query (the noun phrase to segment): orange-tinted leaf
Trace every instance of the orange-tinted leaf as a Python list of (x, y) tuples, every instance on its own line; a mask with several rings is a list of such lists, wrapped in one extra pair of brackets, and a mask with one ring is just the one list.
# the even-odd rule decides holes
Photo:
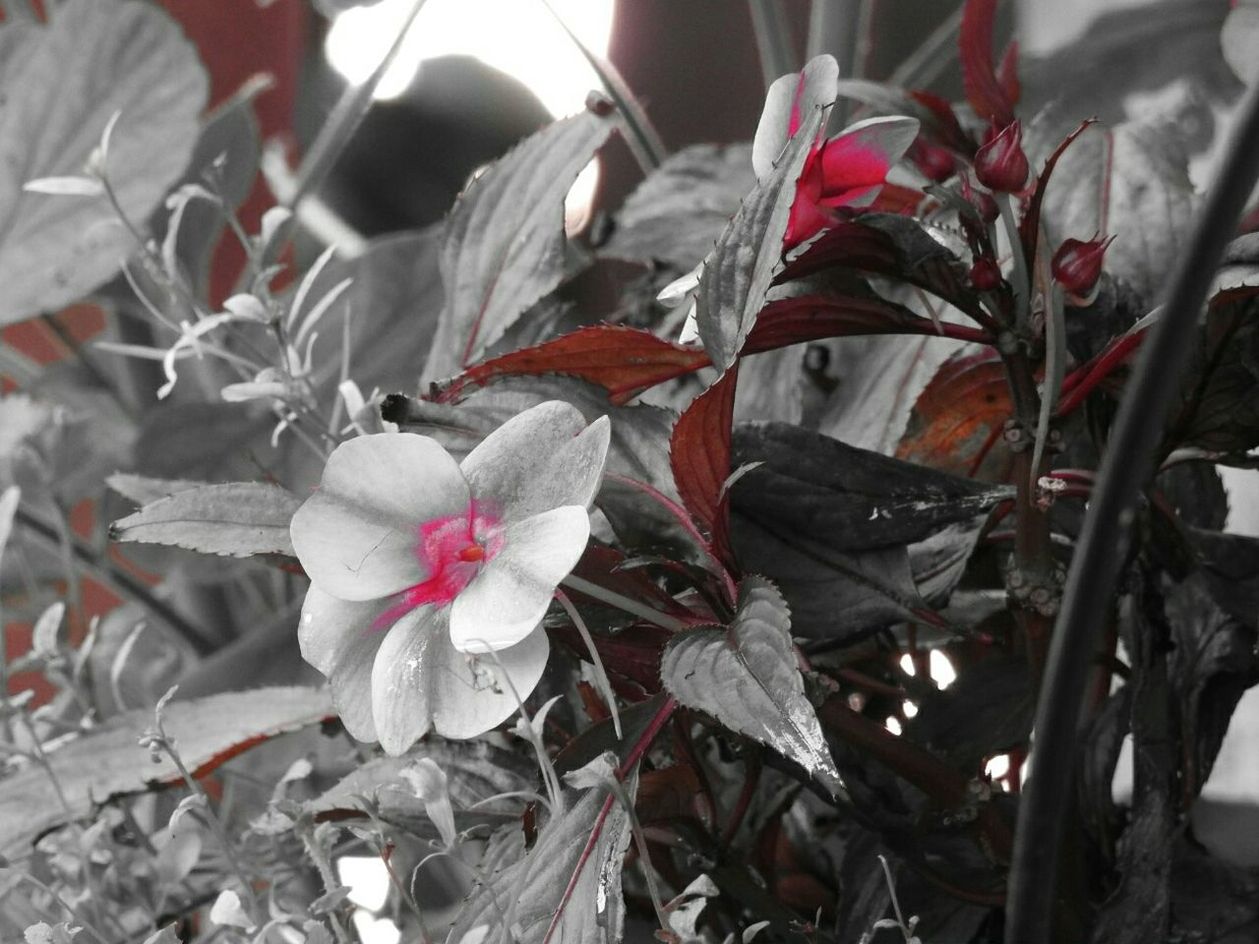
[(525, 375), (560, 374), (577, 377), (605, 388), (613, 404), (623, 404), (640, 392), (664, 381), (698, 370), (711, 362), (702, 350), (681, 346), (661, 339), (644, 330), (612, 325), (596, 325), (581, 329), (547, 342), (486, 360), (467, 369), (443, 387), (436, 398), (437, 402), (450, 402), (459, 398), (469, 386), (484, 386), (497, 377)]
[(974, 475), (981, 471), (988, 473), (980, 477), (994, 478), (1004, 460), (1005, 450), (999, 448), (1004, 424), (1011, 414), (1012, 406), (1002, 365), (994, 350), (954, 356), (945, 363), (920, 395), (911, 412), (907, 430), (896, 452), (897, 457), (961, 475)]
[(985, 342), (990, 340), (985, 332), (965, 325), (941, 324), (939, 332), (934, 323), (897, 304), (875, 297), (868, 298), (809, 295), (773, 301), (762, 310), (744, 348), (744, 354), (754, 354), (808, 341), (830, 338), (887, 334), (941, 335), (971, 341)]

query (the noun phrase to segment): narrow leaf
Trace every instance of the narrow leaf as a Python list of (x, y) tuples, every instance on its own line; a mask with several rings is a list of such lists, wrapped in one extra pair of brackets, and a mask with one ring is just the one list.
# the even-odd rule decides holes
[(994, 21), (998, 0), (966, 0), (959, 38), (959, 44), (963, 83), (967, 100), (980, 118), (993, 122), (1001, 129), (1014, 121), (1013, 103), (1001, 82), (994, 67), (992, 48)]
[(289, 522), (302, 501), (282, 488), (269, 484), (241, 482), (216, 485), (206, 485), (181, 491), (146, 505), (136, 513), (113, 523), (110, 530), (113, 540), (169, 545), (215, 555), (241, 557), (270, 553), (295, 556), (289, 536)]
[(689, 512), (711, 535), (715, 550), (726, 546), (727, 532), (723, 486), (731, 471), (730, 459), (731, 433), (738, 366), (730, 370), (692, 402), (676, 422), (670, 441), (670, 461), (677, 490)]
[(660, 672), (666, 688), (681, 704), (707, 713), (735, 731), (767, 745), (796, 762), (837, 796), (844, 790), (812, 705), (805, 694), (803, 679), (797, 667), (790, 634), (790, 614), (780, 592), (763, 578), (749, 576), (740, 584), (737, 615), (729, 627), (688, 630), (675, 635), (666, 648)]
[(566, 241), (563, 226), (563, 201), (574, 180), (609, 136), (615, 124), (589, 111), (555, 123), (530, 137), (480, 175), (461, 196), (447, 221), (441, 268), (446, 297), (424, 378), (432, 380), (447, 376), (469, 364), (499, 338), (526, 309), (561, 283), (565, 272)]

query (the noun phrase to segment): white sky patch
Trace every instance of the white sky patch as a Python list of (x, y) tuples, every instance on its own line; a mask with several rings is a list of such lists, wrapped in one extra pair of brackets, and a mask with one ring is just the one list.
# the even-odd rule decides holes
[(390, 887), (390, 882), (386, 866), (379, 857), (345, 856), (337, 860), (336, 865), (341, 882), (351, 889), (347, 898), (356, 905), (373, 912), (379, 910), (385, 905)]
[[(394, 98), (405, 91), (425, 60), (447, 55), (470, 55), (524, 83), (556, 118), (582, 110), (588, 92), (601, 85), (594, 71), (540, 0), (428, 0), (409, 32), (399, 54), (377, 88), (377, 99)], [(329, 31), (325, 51), (330, 64), (350, 82), (363, 82), (382, 59), (411, 10), (414, 0), (384, 0), (374, 6), (353, 8), (339, 15)], [(585, 45), (599, 55), (606, 55), (612, 28), (614, 0), (550, 0), (553, 7)]]
[(902, 727), (898, 719), (894, 716), (888, 716), (885, 722), (886, 729), (892, 733), (898, 736), (902, 734)]
[(993, 780), (998, 780), (1007, 776), (1010, 770), (1010, 763), (1008, 755), (1002, 754), (990, 758), (985, 766), (985, 772), (988, 777)]

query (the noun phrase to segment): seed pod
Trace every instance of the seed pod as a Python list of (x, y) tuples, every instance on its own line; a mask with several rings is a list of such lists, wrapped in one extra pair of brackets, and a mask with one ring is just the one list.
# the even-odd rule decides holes
[(974, 164), (976, 176), (982, 184), (995, 192), (1016, 192), (1022, 189), (1028, 177), (1029, 167), (1027, 158), (1021, 146), (1021, 130), (1019, 121), (1015, 121), (997, 133), (990, 133), (987, 141), (976, 154)]

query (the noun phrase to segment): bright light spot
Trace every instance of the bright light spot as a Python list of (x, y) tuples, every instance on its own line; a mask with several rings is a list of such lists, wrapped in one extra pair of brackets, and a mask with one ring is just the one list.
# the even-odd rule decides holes
[(339, 859), (336, 864), (341, 882), (351, 889), (347, 898), (356, 905), (373, 912), (381, 909), (387, 900), (390, 884), (387, 868), (379, 857), (356, 857), (346, 856)]
[(902, 708), (902, 712), (907, 719), (912, 719), (917, 715), (918, 709), (915, 703), (911, 701), (904, 701)]
[(885, 723), (885, 727), (892, 733), (898, 736), (902, 734), (902, 728), (897, 718), (893, 716), (888, 716)]
[(351, 917), (359, 938), (362, 944), (398, 944), (401, 936), (400, 930), (394, 922), (387, 918), (376, 918), (364, 910), (357, 908)]
[(916, 675), (916, 667), (913, 656), (909, 653), (905, 653), (901, 657), (899, 661), (900, 666), (903, 672), (910, 676)]
[(999, 780), (1007, 776), (1010, 770), (1010, 763), (1008, 755), (997, 755), (989, 759), (985, 767), (985, 773), (992, 780)]
[(933, 681), (942, 690), (947, 688), (956, 680), (956, 672), (947, 656), (941, 650), (932, 650), (929, 659), (929, 672)]
[[(470, 55), (524, 83), (555, 118), (582, 110), (588, 91), (602, 86), (595, 72), (540, 0), (428, 0), (414, 22), (395, 60), (378, 86), (377, 99), (396, 97), (405, 91), (425, 60), (447, 55)], [(363, 82), (384, 57), (416, 0), (383, 0), (374, 6), (353, 8), (339, 15), (329, 31), (325, 49), (329, 61), (349, 82)], [(554, 8), (577, 37), (596, 54), (606, 55), (611, 32), (614, 0), (550, 0)]]

